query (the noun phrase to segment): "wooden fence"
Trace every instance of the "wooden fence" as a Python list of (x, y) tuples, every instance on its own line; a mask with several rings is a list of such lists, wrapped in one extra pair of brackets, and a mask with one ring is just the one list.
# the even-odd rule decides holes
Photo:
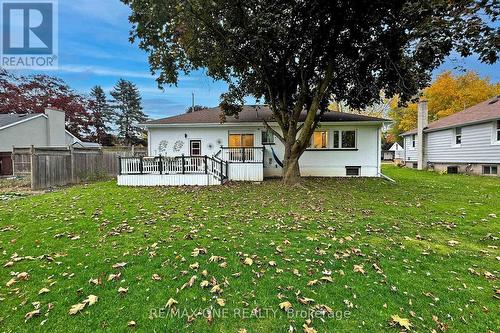
[(99, 148), (55, 147), (43, 147), (17, 148), (15, 146), (12, 154), (13, 162), (14, 176), (29, 176), (31, 179), (31, 187), (35, 190), (44, 189), (56, 186), (60, 186), (112, 177), (116, 176), (119, 170), (118, 157), (131, 155), (130, 152), (126, 152), (122, 150), (116, 151), (104, 151)]

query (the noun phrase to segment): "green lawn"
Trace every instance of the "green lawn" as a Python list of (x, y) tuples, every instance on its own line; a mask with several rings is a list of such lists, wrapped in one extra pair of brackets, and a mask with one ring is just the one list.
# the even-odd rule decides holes
[[(302, 332), (309, 316), (306, 332), (358, 331), (363, 332), (398, 332), (405, 329), (393, 323), (391, 317), (395, 315), (410, 322), (412, 331), (428, 332), (447, 328), (449, 332), (485, 332), (498, 330), (500, 253), (498, 249), (500, 228), (500, 179), (457, 175), (444, 175), (386, 166), (383, 172), (396, 180), (397, 184), (377, 179), (310, 179), (305, 182), (306, 189), (284, 187), (276, 180), (255, 184), (229, 184), (222, 187), (200, 188), (137, 188), (117, 187), (114, 181), (73, 187), (49, 193), (0, 202), (0, 330), (9, 332), (28, 331), (89, 331), (234, 332)], [(79, 303), (83, 309), (74, 315), (69, 314), (70, 307)], [(280, 303), (291, 306), (288, 313), (280, 308)], [(112, 268), (116, 263), (127, 263), (123, 268)], [(109, 282), (109, 274), (122, 274)], [(33, 311), (33, 317), (25, 321), (25, 315)]]

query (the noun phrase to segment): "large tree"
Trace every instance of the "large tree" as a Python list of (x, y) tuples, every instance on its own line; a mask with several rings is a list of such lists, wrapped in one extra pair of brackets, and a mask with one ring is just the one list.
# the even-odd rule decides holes
[[(499, 51), (499, 29), (488, 26), (499, 15), (495, 0), (404, 0), (398, 1), (376, 0), (139, 0), (121, 0), (132, 8), (130, 19), (133, 25), (131, 40), (139, 39), (139, 47), (147, 51), (152, 71), (158, 74), (158, 84), (176, 84), (180, 71), (188, 72), (198, 68), (206, 68), (209, 75), (229, 83), (229, 91), (222, 96), (221, 105), (227, 115), (240, 112), (244, 97), (253, 96), (269, 105), (281, 131), (274, 133), (285, 145), (283, 176), (285, 184), (296, 184), (300, 179), (299, 158), (308, 146), (310, 138), (331, 100), (342, 101), (351, 108), (360, 109), (379, 101), (382, 90), (388, 98), (398, 93), (403, 102), (412, 98), (430, 81), (430, 74), (453, 49), (464, 55), (477, 54), (482, 61), (491, 63), (497, 60)], [(304, 121), (299, 124), (299, 117), (302, 112), (307, 113)]]
[(41, 113), (49, 106), (57, 108), (65, 111), (66, 123), (66, 128), (73, 134), (80, 138), (88, 138), (91, 133), (92, 120), (87, 109), (88, 102), (84, 95), (79, 94), (69, 87), (62, 79), (41, 74), (26, 76), (19, 76), (0, 68), (0, 113), (18, 113), (22, 114)]
[[(450, 71), (446, 71), (437, 76), (430, 86), (426, 87), (422, 93), (423, 97), (428, 100), (429, 114), (429, 120), (434, 121), (439, 119), (461, 111), (476, 104), (495, 96), (500, 95), (500, 83), (492, 83), (489, 78), (482, 78), (477, 73), (470, 71), (460, 75), (455, 75)], [(406, 131), (412, 130), (417, 127), (417, 103), (412, 103), (402, 106), (397, 104), (397, 97), (392, 101), (391, 109), (389, 115), (394, 121), (394, 125), (392, 126), (391, 133), (397, 136)]]
[(111, 92), (111, 96), (114, 98), (112, 107), (113, 106), (117, 113), (117, 119), (116, 123), (118, 127), (118, 135), (125, 145), (131, 145), (136, 144), (142, 141), (141, 135), (142, 130), (139, 126), (139, 124), (147, 120), (147, 118), (142, 109), (140, 92), (134, 83), (123, 79), (120, 79)]
[(93, 135), (93, 139), (97, 142), (103, 145), (109, 145), (111, 144), (110, 140), (111, 136), (109, 132), (111, 129), (109, 125), (113, 122), (114, 118), (114, 113), (106, 98), (104, 91), (101, 86), (96, 86), (92, 88), (90, 93), (89, 108), (92, 116), (94, 132)]

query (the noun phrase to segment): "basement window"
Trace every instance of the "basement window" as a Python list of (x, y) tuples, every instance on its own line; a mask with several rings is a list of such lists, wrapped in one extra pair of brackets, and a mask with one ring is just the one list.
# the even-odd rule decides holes
[(498, 173), (498, 167), (495, 165), (484, 165), (483, 168), (483, 174), (488, 175), (497, 175)]
[(346, 176), (359, 176), (360, 174), (360, 166), (346, 166)]
[(447, 169), (447, 173), (450, 174), (458, 174), (458, 166), (448, 166)]

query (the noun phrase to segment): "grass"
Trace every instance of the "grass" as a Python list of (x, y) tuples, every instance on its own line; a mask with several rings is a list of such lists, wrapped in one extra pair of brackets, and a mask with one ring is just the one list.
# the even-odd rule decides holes
[[(307, 190), (284, 187), (274, 180), (258, 184), (230, 184), (223, 187), (199, 188), (137, 188), (119, 187), (112, 181), (72, 187), (49, 193), (0, 202), (0, 328), (4, 332), (37, 331), (71, 332), (82, 331), (242, 332), (289, 332), (290, 328), (302, 333), (304, 324), (318, 331), (398, 332), (406, 329), (392, 321), (393, 314), (410, 321), (412, 331), (486, 332), (500, 328), (498, 278), (500, 266), (498, 246), (500, 207), (500, 179), (431, 173), (385, 166), (383, 171), (398, 182), (394, 184), (378, 179), (308, 179), (305, 183)], [(73, 316), (68, 313), (71, 306), (82, 302), (91, 294), (99, 300)], [(27, 272), (30, 277), (7, 287), (6, 283), (20, 272)], [(293, 311), (285, 313), (278, 304), (289, 301)], [(325, 309), (331, 308), (333, 313), (307, 312), (315, 307)], [(40, 313), (25, 321), (25, 314), (38, 309)], [(217, 284), (223, 291), (219, 294), (209, 292)], [(182, 288), (194, 275), (196, 279), (191, 287)], [(107, 281), (109, 274), (119, 274), (118, 280)], [(112, 268), (115, 263), (127, 263), (124, 268)], [(210, 283), (205, 289), (199, 285), (204, 279)], [(176, 301), (171, 307), (165, 306), (170, 298)], [(128, 288), (126, 293), (118, 293), (119, 287)], [(252, 258), (252, 265), (245, 264), (245, 258)], [(224, 307), (217, 304), (217, 299), (224, 299)], [(330, 275), (332, 282), (320, 279)], [(51, 291), (38, 294), (43, 287)], [(162, 280), (151, 279), (156, 273)]]

